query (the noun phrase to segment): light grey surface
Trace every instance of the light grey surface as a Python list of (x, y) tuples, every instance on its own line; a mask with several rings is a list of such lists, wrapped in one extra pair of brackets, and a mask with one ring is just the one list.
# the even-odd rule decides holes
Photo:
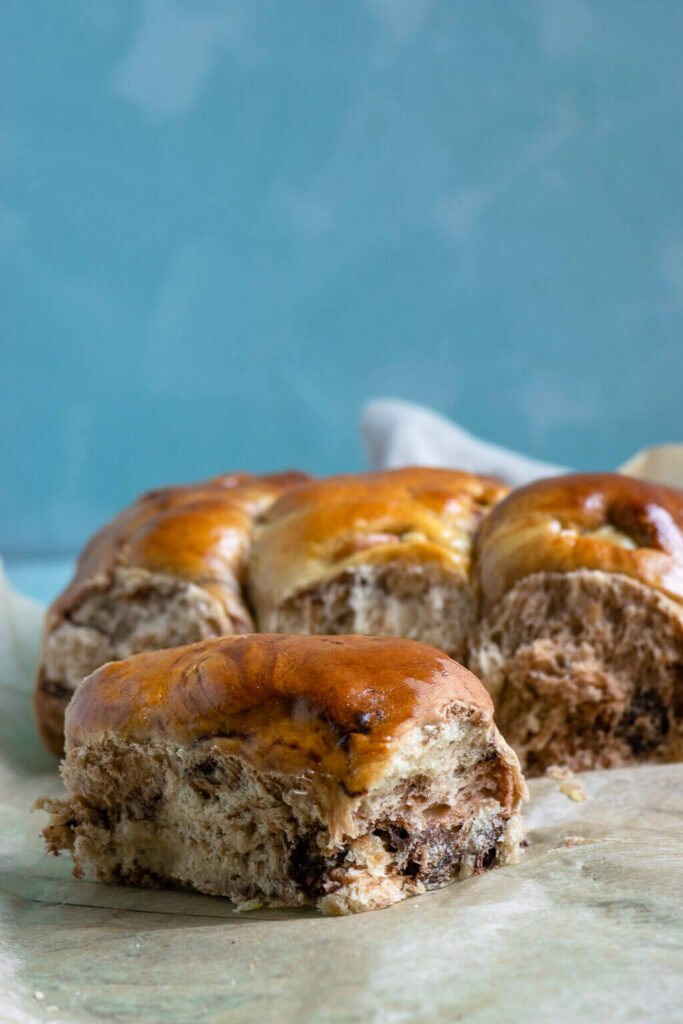
[[(641, 1021), (669, 1024), (681, 1019), (683, 999), (683, 764), (582, 775), (589, 801), (573, 803), (550, 778), (532, 782), (527, 819), (529, 845), (519, 866), (495, 871), (383, 911), (350, 918), (324, 919), (313, 912), (259, 911), (238, 916), (226, 901), (190, 893), (143, 891), (72, 879), (69, 859), (45, 857), (39, 835), (46, 815), (29, 811), (36, 797), (61, 790), (55, 762), (41, 750), (30, 720), (30, 681), (40, 624), (40, 609), (10, 593), (0, 572), (0, 899), (0, 982), (2, 1023), (94, 1024), (101, 1021), (150, 1022), (351, 1022), (466, 1021), (475, 1024), (587, 1024)], [(566, 846), (567, 838), (579, 836), (598, 842)]]

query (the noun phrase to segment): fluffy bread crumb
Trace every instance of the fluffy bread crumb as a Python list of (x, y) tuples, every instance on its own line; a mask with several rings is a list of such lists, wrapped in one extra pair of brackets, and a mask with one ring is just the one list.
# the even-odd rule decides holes
[(258, 628), (264, 632), (311, 634), (360, 634), (402, 637), (427, 643), (462, 661), (464, 657), (467, 633), (474, 620), (474, 597), (466, 580), (458, 574), (446, 574), (432, 565), (389, 564), (358, 566), (320, 584), (314, 588), (295, 595), (279, 606), (262, 610)]
[(52, 819), (44, 832), (49, 851), (69, 850), (74, 860), (74, 875), (90, 872), (103, 881), (151, 886), (188, 885), (206, 893), (228, 896), (243, 911), (257, 906), (313, 905), (329, 916), (382, 908), (407, 897), (518, 859), (523, 830), (517, 808), (526, 791), (515, 758), (490, 725), (477, 718), (457, 717), (431, 731), (416, 730), (380, 787), (354, 798), (347, 828), (338, 826), (324, 809), (325, 800), (300, 795), (311, 781), (260, 772), (207, 741), (185, 749), (160, 743), (134, 744), (108, 737), (69, 752), (63, 772), (71, 795), (67, 799), (41, 801)]
[(537, 573), (518, 582), (473, 631), (468, 665), (493, 696), (498, 726), (519, 757), (527, 775), (541, 775), (549, 765), (561, 765), (575, 771), (617, 767), (648, 761), (670, 761), (683, 759), (683, 607), (659, 592), (623, 575), (583, 569), (566, 573)]

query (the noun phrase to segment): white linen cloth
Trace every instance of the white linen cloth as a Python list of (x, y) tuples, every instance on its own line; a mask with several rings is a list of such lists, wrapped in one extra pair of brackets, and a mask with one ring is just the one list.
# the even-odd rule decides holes
[[(513, 486), (521, 486), (540, 478), (570, 472), (566, 467), (533, 459), (480, 439), (445, 417), (419, 405), (395, 399), (373, 399), (366, 404), (361, 414), (361, 433), (368, 461), (373, 471), (409, 465), (423, 465), (454, 468), (500, 477)], [(683, 488), (683, 444), (666, 444), (639, 451), (617, 469), (621, 472), (639, 478)]]
[(479, 439), (445, 417), (419, 405), (392, 399), (376, 399), (366, 404), (361, 415), (361, 432), (369, 464), (372, 470), (390, 469), (408, 465), (457, 468), (471, 472), (497, 476), (516, 486), (521, 486), (541, 477), (570, 472), (566, 467), (533, 459)]

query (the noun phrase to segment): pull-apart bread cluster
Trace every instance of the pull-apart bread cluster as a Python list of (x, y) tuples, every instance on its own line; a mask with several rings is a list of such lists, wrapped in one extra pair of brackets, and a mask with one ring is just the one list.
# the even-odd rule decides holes
[(569, 475), (541, 481), (511, 493), (496, 480), (455, 471), (416, 467), (314, 481), (299, 473), (256, 478), (240, 474), (189, 487), (167, 489), (143, 497), (91, 541), (80, 561), (76, 578), (49, 612), (35, 698), (40, 726), (52, 749), (60, 750), (63, 711), (79, 679), (105, 662), (147, 649), (171, 647), (212, 636), (247, 632), (399, 636), (429, 643), (470, 666), (493, 696), (498, 723), (529, 774), (538, 774), (553, 762), (584, 769), (683, 757), (683, 492), (612, 474)]
[(87, 868), (104, 880), (146, 885), (175, 883), (230, 897), (239, 904), (315, 905), (329, 915), (381, 908), (412, 894), (516, 860), (522, 831), (518, 808), (526, 790), (517, 759), (494, 725), (490, 697), (473, 675), (439, 651), (413, 641), (389, 638), (262, 635), (212, 639), (177, 649), (144, 653), (100, 668), (79, 686), (66, 712), (66, 756), (62, 767), (69, 797), (42, 802), (52, 817), (45, 833), (51, 851), (71, 850), (78, 875)]
[[(262, 477), (236, 474), (193, 485), (163, 489), (143, 496), (93, 537), (80, 558), (75, 579), (48, 611), (35, 697), (39, 728), (51, 751), (62, 751), (64, 710), (79, 680), (102, 664), (147, 650), (178, 646), (213, 636), (247, 632), (362, 633), (403, 636), (429, 642), (462, 660), (466, 633), (474, 619), (475, 603), (471, 585), (471, 557), (474, 534), (483, 516), (508, 490), (499, 482), (456, 471), (417, 468), (336, 478), (308, 484), (305, 473), (285, 473)], [(279, 496), (272, 518), (267, 510)]]
[(63, 744), (63, 715), (77, 682), (104, 663), (146, 650), (187, 644), (210, 636), (252, 631), (255, 625), (244, 599), (244, 583), (254, 518), (286, 489), (307, 479), (306, 473), (288, 472), (261, 477), (243, 473), (221, 476), (202, 483), (161, 489), (146, 493), (94, 536), (80, 556), (75, 578), (49, 609), (46, 619), (41, 660), (35, 690), (36, 715), (43, 739), (52, 751), (60, 754)]
[(496, 721), (531, 776), (554, 762), (579, 770), (629, 764), (642, 760), (683, 760), (683, 492), (612, 474), (584, 474), (543, 480), (512, 493), (484, 522), (478, 537), (476, 557), (483, 615), (470, 640), (469, 665), (488, 689), (496, 707)]

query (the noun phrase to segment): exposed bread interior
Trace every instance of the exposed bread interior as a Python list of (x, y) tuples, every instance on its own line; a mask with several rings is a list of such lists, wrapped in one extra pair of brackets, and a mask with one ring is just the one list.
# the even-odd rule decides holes
[(256, 636), (211, 641), (181, 650), (147, 654), (99, 670), (80, 686), (67, 714), (66, 799), (44, 802), (52, 820), (45, 833), (50, 850), (70, 850), (77, 875), (88, 870), (103, 880), (148, 885), (178, 884), (229, 897), (239, 904), (256, 901), (272, 905), (316, 905), (328, 915), (380, 908), (410, 895), (516, 860), (522, 831), (518, 808), (526, 791), (516, 758), (494, 726), (489, 697), (473, 676), (440, 653), (409, 641), (378, 638)]
[(406, 637), (429, 643), (462, 660), (467, 632), (473, 621), (476, 603), (471, 574), (472, 543), (478, 525), (508, 489), (498, 481), (453, 470), (410, 467), (382, 473), (335, 477), (302, 485), (273, 504), (258, 524), (250, 558), (249, 591), (259, 628), (264, 631), (337, 634), (353, 632)]
[(469, 664), (493, 696), (497, 722), (530, 776), (555, 763), (579, 770), (683, 758), (683, 493), (612, 474), (582, 474), (541, 481), (513, 493), (486, 520), (477, 541), (477, 569), (481, 590), (482, 617), (469, 639)]
[(227, 475), (193, 485), (164, 488), (142, 496), (93, 537), (81, 556), (74, 579), (48, 610), (35, 692), (36, 715), (41, 734), (54, 754), (62, 751), (64, 710), (78, 681), (104, 663), (146, 650), (191, 643), (211, 636), (254, 630), (253, 618), (244, 597), (244, 581), (253, 521), (281, 491), (307, 478), (301, 473), (285, 473), (264, 477), (241, 474)]

